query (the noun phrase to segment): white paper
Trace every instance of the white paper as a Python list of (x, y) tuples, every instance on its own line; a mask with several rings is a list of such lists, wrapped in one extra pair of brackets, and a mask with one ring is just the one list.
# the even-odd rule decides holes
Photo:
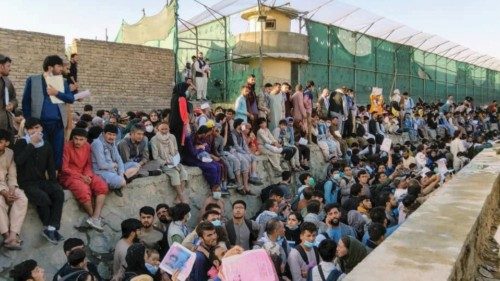
[(302, 137), (301, 137), (298, 142), (298, 144), (303, 145), (307, 145), (308, 143), (307, 139), (306, 139)]
[(233, 281), (275, 281), (279, 281), (273, 264), (268, 254), (262, 248), (257, 250), (246, 251), (239, 255), (223, 258), (222, 263), (223, 264), (222, 271), (222, 280)]
[[(64, 85), (64, 79), (62, 75), (57, 75), (53, 76), (46, 76), (45, 78), (47, 85), (49, 85), (56, 89), (59, 92), (63, 93), (65, 92)], [(54, 96), (50, 96), (51, 102), (55, 104), (60, 104), (64, 103), (63, 101), (58, 98)]]
[(78, 92), (78, 93), (74, 95), (74, 99), (77, 100), (79, 100), (90, 96), (91, 94), (92, 93), (88, 90), (84, 90), (86, 91)]
[(9, 92), (8, 87), (6, 84), (5, 91), (5, 105), (6, 107), (9, 103), (10, 102), (9, 97)]
[(186, 280), (189, 276), (192, 270), (196, 257), (195, 253), (192, 252), (180, 244), (175, 242), (171, 247), (161, 262), (159, 267), (166, 272), (172, 275), (175, 271), (180, 270), (178, 278), (181, 281)]
[(168, 168), (173, 168), (177, 166), (180, 162), (181, 158), (180, 159), (180, 154), (179, 153), (175, 154), (172, 158), (172, 163), (171, 165), (167, 165)]
[(386, 151), (384, 152), (390, 153), (391, 145), (392, 145), (392, 141), (391, 139), (386, 137), (383, 141), (380, 148), (381, 151)]

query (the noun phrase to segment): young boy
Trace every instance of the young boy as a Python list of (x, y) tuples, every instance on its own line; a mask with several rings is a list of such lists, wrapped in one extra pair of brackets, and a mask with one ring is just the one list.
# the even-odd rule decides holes
[(16, 166), (14, 162), (14, 154), (12, 150), (8, 148), (12, 135), (9, 131), (0, 128), (0, 232), (4, 238), (4, 247), (11, 250), (21, 250), (21, 245), (19, 235), (27, 210), (28, 200), (23, 190), (18, 188)]

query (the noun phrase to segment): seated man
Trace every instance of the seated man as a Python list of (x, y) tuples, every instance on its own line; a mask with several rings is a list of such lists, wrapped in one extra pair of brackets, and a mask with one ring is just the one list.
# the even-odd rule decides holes
[(137, 125), (132, 126), (130, 133), (123, 138), (118, 144), (118, 151), (123, 161), (125, 170), (135, 168), (138, 173), (132, 176), (145, 176), (161, 174), (159, 161), (150, 161), (149, 156), (148, 139), (144, 137), (145, 129), (142, 125), (135, 124)]
[[(14, 156), (17, 166), (19, 186), (25, 193), (30, 202), (35, 205), (43, 226), (42, 235), (51, 243), (56, 244), (64, 239), (58, 231), (60, 224), (64, 199), (64, 193), (61, 186), (57, 183), (56, 176), (56, 170), (52, 148), (49, 144), (44, 142), (42, 131), (43, 130), (41, 121), (37, 118), (28, 118), (25, 124), (25, 128), (27, 132), (26, 136), (18, 140), (14, 147)], [(47, 173), (48, 179), (46, 177)]]
[(3, 245), (4, 243), (5, 248), (13, 250), (21, 250), (21, 245), (19, 235), (27, 210), (28, 200), (24, 192), (18, 188), (16, 166), (14, 162), (14, 152), (8, 148), (12, 134), (8, 131), (0, 128), (0, 214), (0, 232), (4, 238)]
[(139, 213), (142, 226), (140, 234), (139, 239), (147, 248), (160, 250), (158, 242), (162, 240), (163, 234), (159, 231), (154, 228), (153, 224), (155, 215), (155, 210), (149, 206), (145, 206), (141, 208)]
[(115, 142), (118, 131), (117, 125), (107, 124), (99, 137), (93, 141), (91, 146), (92, 156), (92, 164), (94, 172), (98, 175), (101, 176), (108, 185), (109, 189), (113, 189), (113, 190), (117, 196), (122, 197), (123, 195), (121, 189), (127, 184), (127, 180), (137, 173), (138, 169), (134, 167), (126, 170), (120, 156)]
[(184, 188), (188, 175), (186, 170), (182, 164), (180, 164), (180, 156), (177, 144), (176, 138), (173, 134), (169, 133), (169, 126), (167, 122), (162, 122), (157, 127), (158, 132), (151, 140), (152, 158), (159, 163), (163, 172), (169, 176), (171, 185), (176, 191), (175, 203), (187, 203), (187, 199), (184, 195)]
[[(87, 223), (97, 230), (102, 231), (101, 213), (108, 190), (107, 185), (104, 180), (95, 174), (92, 169), (91, 158), (91, 147), (87, 140), (87, 133), (84, 129), (76, 128), (71, 131), (71, 140), (65, 144), (63, 152), (63, 160), (61, 172), (59, 176), (59, 180), (60, 184), (70, 190), (73, 194), (77, 201), (81, 203), (85, 211), (89, 216)], [(95, 206), (92, 205), (92, 195), (95, 195)]]
[[(63, 249), (68, 261), (64, 266), (60, 268), (54, 276), (53, 281), (61, 280), (62, 279), (67, 280), (76, 279), (78, 275), (77, 273), (81, 273), (84, 269), (74, 265), (78, 262), (76, 258), (81, 252), (79, 251), (84, 251), (85, 246), (82, 240), (78, 238), (69, 238), (64, 242)], [(87, 271), (95, 277), (97, 281), (103, 280), (99, 274), (96, 265), (89, 261), (86, 261), (85, 266)], [(73, 278), (69, 279), (71, 275)]]

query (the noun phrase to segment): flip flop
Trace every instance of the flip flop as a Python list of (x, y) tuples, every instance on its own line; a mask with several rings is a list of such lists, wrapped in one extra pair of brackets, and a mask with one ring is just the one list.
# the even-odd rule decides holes
[(10, 243), (8, 244), (4, 244), (4, 247), (10, 250), (22, 250), (21, 246), (19, 245), (21, 244), (14, 243)]

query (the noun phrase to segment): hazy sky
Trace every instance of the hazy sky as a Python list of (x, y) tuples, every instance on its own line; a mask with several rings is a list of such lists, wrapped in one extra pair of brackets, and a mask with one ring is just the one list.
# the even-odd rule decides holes
[[(7, 28), (42, 32), (65, 36), (68, 44), (74, 38), (105, 39), (105, 28), (108, 29), (109, 40), (113, 41), (123, 18), (129, 23), (134, 23), (142, 17), (142, 8), (148, 16), (157, 13), (167, 0), (70, 0), (62, 1), (50, 0), (0, 0), (0, 28)], [(500, 58), (500, 0), (421, 0), (417, 1), (405, 0), (341, 0), (341, 2), (357, 6), (374, 13), (399, 22), (419, 30), (437, 35), (464, 45), (474, 50)], [(203, 7), (192, 0), (179, 0), (181, 18), (188, 19), (203, 11)], [(295, 0), (309, 7), (314, 7), (326, 2), (326, 0)], [(209, 6), (220, 1), (219, 0), (200, 0)]]

